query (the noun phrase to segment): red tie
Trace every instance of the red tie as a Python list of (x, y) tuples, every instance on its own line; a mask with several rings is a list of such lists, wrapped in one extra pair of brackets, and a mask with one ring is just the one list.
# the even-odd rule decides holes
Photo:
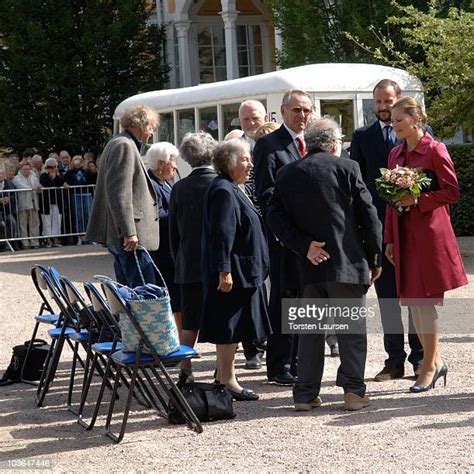
[(304, 140), (303, 139), (301, 136), (297, 136), (296, 139), (298, 151), (299, 153), (302, 158), (306, 155), (307, 151)]

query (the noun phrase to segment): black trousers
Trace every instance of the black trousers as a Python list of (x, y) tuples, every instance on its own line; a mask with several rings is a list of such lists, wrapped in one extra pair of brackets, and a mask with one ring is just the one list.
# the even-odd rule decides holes
[[(375, 280), (375, 288), (377, 295), (381, 314), (381, 318), (384, 335), (384, 347), (389, 357), (385, 361), (385, 366), (390, 367), (404, 365), (407, 355), (404, 348), (404, 329), (401, 314), (401, 308), (398, 302), (398, 297), (396, 287), (395, 270), (393, 265), (383, 253), (382, 266), (382, 273), (379, 279)], [(409, 362), (415, 365), (423, 359), (423, 348), (414, 328), (411, 313), (409, 310), (408, 321), (409, 321), (408, 336), (409, 345), (411, 352), (408, 358)]]
[(260, 341), (243, 341), (242, 344), (245, 358), (248, 360), (254, 358), (259, 353), (262, 357), (264, 353), (264, 350), (258, 345)]
[[(364, 317), (356, 321), (351, 321), (351, 334), (336, 331), (340, 355), (340, 364), (337, 374), (336, 385), (342, 387), (345, 393), (351, 392), (361, 396), (365, 395), (366, 387), (364, 379), (367, 350), (366, 321)], [(312, 334), (299, 334), (298, 351), (298, 379), (293, 388), (293, 398), (296, 403), (309, 403), (319, 394), (324, 367), (325, 331)], [(358, 306), (362, 306), (365, 299), (366, 287), (362, 285), (331, 282), (303, 286), (301, 298), (326, 298), (330, 300), (336, 298), (351, 298), (351, 302)]]
[(267, 372), (268, 377), (279, 375), (290, 370), (296, 363), (296, 352), (294, 348), (296, 345), (296, 337), (291, 334), (282, 334), (282, 327), (281, 301), (282, 297), (292, 298), (297, 296), (296, 291), (290, 290), (282, 291), (282, 265), (282, 246), (272, 238), (269, 238), (270, 262), (270, 277), (271, 285), (269, 303), (269, 316), (272, 328), (273, 334), (267, 337), (267, 354), (266, 358)]

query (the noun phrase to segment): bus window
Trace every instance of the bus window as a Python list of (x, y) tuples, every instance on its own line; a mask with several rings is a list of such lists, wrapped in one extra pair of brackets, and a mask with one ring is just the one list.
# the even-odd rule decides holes
[(239, 111), (240, 103), (236, 103), (232, 104), (228, 104), (222, 105), (222, 109), (224, 121), (223, 130), (223, 137), (232, 130), (236, 129), (240, 129), (239, 115)]
[(195, 131), (195, 118), (194, 109), (186, 109), (177, 111), (178, 117), (178, 142), (177, 146), (180, 145), (185, 134), (189, 132), (194, 133)]
[(174, 137), (173, 116), (173, 112), (165, 113), (160, 114), (160, 120), (158, 128), (158, 141), (162, 142), (163, 141), (167, 142), (174, 143)]
[(364, 126), (374, 121), (376, 117), (373, 111), (373, 99), (364, 99), (362, 100), (363, 110), (363, 124)]
[(327, 115), (333, 118), (342, 127), (342, 132), (346, 137), (345, 141), (350, 141), (350, 139), (354, 130), (354, 111), (353, 100), (347, 99), (337, 99), (335, 100), (320, 100), (321, 116)]
[(198, 129), (208, 133), (212, 135), (215, 140), (218, 140), (218, 124), (217, 107), (207, 107), (199, 109), (200, 122)]

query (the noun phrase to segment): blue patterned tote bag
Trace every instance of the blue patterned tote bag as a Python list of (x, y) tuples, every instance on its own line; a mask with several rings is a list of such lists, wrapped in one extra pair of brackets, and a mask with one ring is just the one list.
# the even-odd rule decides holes
[[(178, 331), (171, 308), (170, 297), (165, 281), (156, 265), (152, 262), (163, 284), (163, 288), (153, 284), (145, 284), (137, 256), (135, 252), (135, 257), (144, 285), (131, 289), (127, 287), (119, 287), (119, 292), (126, 302), (130, 312), (145, 334), (159, 356), (166, 356), (180, 349), (180, 345)], [(129, 318), (126, 314), (121, 314), (119, 322), (122, 335), (122, 352), (136, 352), (141, 338)], [(148, 352), (145, 346), (143, 352)]]

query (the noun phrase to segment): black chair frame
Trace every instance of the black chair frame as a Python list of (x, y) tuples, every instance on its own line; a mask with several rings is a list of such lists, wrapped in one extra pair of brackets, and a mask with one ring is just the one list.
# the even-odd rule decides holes
[[(118, 321), (110, 311), (108, 304), (96, 287), (91, 282), (86, 282), (84, 285), (85, 290), (92, 304), (93, 310), (97, 318), (101, 320), (106, 333), (109, 335), (108, 339), (111, 344), (103, 354), (94, 345), (90, 346), (94, 354), (87, 379), (85, 383), (78, 412), (78, 420), (79, 424), (90, 431), (95, 425), (98, 416), (106, 385), (113, 391), (113, 387), (108, 382), (109, 373), (114, 379), (116, 375), (116, 367), (113, 360), (110, 356), (120, 348), (120, 343), (121, 335)], [(96, 402), (92, 417), (89, 423), (84, 420), (84, 410), (93, 376), (99, 360), (103, 356), (107, 357), (104, 372), (108, 377), (102, 376), (103, 381)], [(138, 375), (137, 380), (137, 389), (138, 393), (134, 392), (134, 396), (138, 403), (148, 408), (160, 409), (147, 387), (142, 378)], [(120, 374), (120, 379), (126, 388), (130, 390), (130, 385), (124, 374)], [(131, 378), (131, 370), (126, 368), (125, 373)], [(116, 393), (114, 398), (118, 398), (118, 393)], [(110, 335), (112, 335), (112, 339), (110, 341)]]
[[(140, 338), (138, 349), (133, 358), (132, 377), (121, 424), (118, 435), (113, 433), (110, 426), (115, 403), (115, 394), (118, 389), (118, 384), (123, 364), (116, 360), (117, 370), (115, 378), (113, 392), (109, 406), (105, 427), (107, 436), (117, 443), (122, 440), (125, 433), (127, 422), (132, 400), (133, 390), (136, 382), (139, 369), (149, 369), (143, 371), (152, 389), (162, 404), (162, 408), (158, 413), (166, 418), (171, 405), (175, 408), (186, 422), (189, 428), (199, 433), (203, 431), (202, 425), (177, 386), (172, 379), (163, 363), (161, 358), (156, 352), (140, 325), (119, 293), (114, 283), (110, 281), (102, 281), (102, 287), (110, 306), (112, 313), (117, 313), (128, 318), (137, 332)], [(151, 372), (157, 381), (164, 395), (168, 400), (167, 404), (152, 379), (148, 372)], [(152, 361), (148, 358), (144, 362), (142, 358), (144, 347), (152, 357)]]

